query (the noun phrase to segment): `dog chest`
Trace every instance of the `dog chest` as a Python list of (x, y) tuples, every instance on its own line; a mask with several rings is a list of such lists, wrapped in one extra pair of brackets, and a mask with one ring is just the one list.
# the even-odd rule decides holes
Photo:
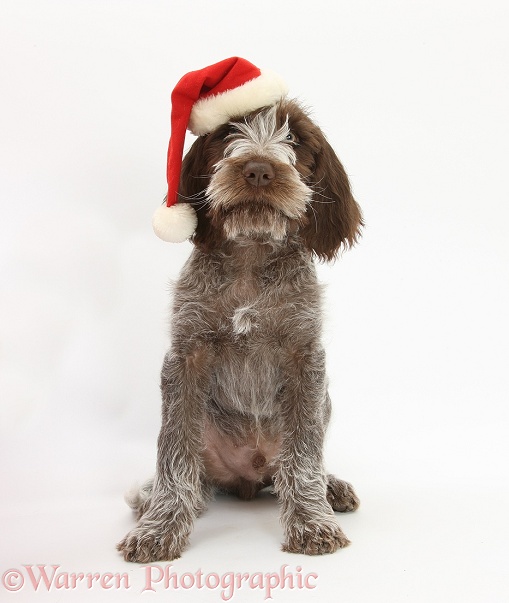
[(274, 250), (268, 245), (253, 245), (237, 245), (228, 253), (205, 254), (195, 249), (183, 271), (175, 289), (173, 329), (178, 331), (185, 325), (186, 336), (197, 337), (206, 336), (208, 341), (215, 338), (225, 344), (229, 336), (234, 340), (249, 338), (269, 344), (273, 338), (280, 339), (293, 331), (297, 333), (309, 327), (315, 329), (320, 320), (320, 289), (317, 283), (315, 268), (308, 254), (302, 252), (300, 248), (288, 251), (288, 247)]

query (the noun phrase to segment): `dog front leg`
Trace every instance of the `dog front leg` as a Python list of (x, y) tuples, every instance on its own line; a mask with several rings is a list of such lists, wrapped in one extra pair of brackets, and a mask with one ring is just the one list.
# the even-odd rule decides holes
[(209, 388), (212, 355), (207, 346), (195, 345), (182, 354), (168, 352), (161, 372), (162, 410), (162, 424), (158, 440), (157, 468), (151, 495), (144, 512), (137, 525), (117, 546), (126, 560), (145, 563), (160, 560), (172, 560), (178, 558), (187, 544), (194, 520), (204, 505), (201, 481), (201, 455), (203, 444), (204, 409)]
[(285, 534), (284, 551), (313, 555), (331, 553), (350, 543), (337, 523), (330, 504), (327, 500), (327, 477), (323, 465), (323, 444), (325, 428), (326, 393), (325, 359), (323, 350), (317, 348), (303, 352), (293, 352), (288, 356), (285, 393), (282, 405), (284, 424), (284, 434), (273, 485), (281, 503), (281, 519)]

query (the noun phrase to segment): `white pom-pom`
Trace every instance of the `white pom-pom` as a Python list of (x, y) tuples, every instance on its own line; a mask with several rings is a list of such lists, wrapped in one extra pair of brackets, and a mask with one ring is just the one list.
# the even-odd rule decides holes
[(179, 243), (183, 242), (190, 238), (195, 231), (198, 221), (196, 213), (193, 207), (188, 203), (177, 203), (169, 207), (164, 203), (158, 208), (154, 214), (152, 223), (155, 234), (161, 239), (166, 242)]

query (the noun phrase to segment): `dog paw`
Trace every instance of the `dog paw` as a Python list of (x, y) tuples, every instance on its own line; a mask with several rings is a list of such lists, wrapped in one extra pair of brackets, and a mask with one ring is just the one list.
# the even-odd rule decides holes
[(142, 563), (147, 563), (155, 561), (170, 561), (179, 558), (187, 542), (187, 537), (176, 537), (168, 527), (163, 524), (147, 526), (140, 525), (127, 534), (125, 538), (117, 544), (117, 550), (121, 552), (126, 561)]
[(282, 550), (287, 552), (298, 553), (309, 555), (318, 555), (332, 553), (339, 549), (347, 546), (350, 542), (342, 531), (338, 524), (332, 520), (322, 522), (310, 521), (293, 526), (287, 533), (287, 541), (282, 545)]
[(360, 501), (355, 492), (352, 486), (348, 483), (339, 479), (332, 475), (328, 475), (327, 494), (327, 499), (333, 510), (341, 513), (354, 511), (360, 506)]

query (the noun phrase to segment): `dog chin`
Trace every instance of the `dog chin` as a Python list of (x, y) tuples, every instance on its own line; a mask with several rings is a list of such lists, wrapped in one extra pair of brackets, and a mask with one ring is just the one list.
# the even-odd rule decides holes
[(232, 240), (242, 238), (267, 238), (278, 241), (285, 239), (288, 233), (290, 222), (288, 217), (284, 213), (273, 208), (256, 204), (250, 204), (239, 207), (227, 212), (220, 221), (225, 235), (228, 240)]

